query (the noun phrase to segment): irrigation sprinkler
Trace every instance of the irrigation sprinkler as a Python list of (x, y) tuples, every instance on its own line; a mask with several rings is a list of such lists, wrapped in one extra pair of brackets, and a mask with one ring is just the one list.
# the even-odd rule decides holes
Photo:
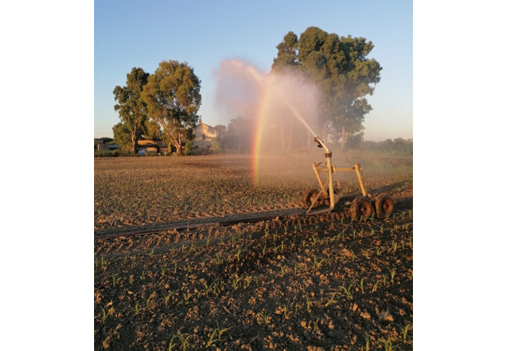
[[(313, 168), (319, 183), (319, 189), (309, 189), (303, 194), (302, 205), (308, 209), (305, 215), (314, 215), (332, 212), (340, 200), (340, 181), (333, 181), (333, 174), (339, 172), (355, 172), (357, 176), (362, 194), (354, 199), (350, 204), (350, 213), (352, 218), (357, 221), (363, 217), (368, 218), (374, 213), (372, 202), (374, 203), (376, 217), (383, 218), (390, 216), (394, 207), (394, 202), (390, 195), (384, 194), (380, 194), (375, 197), (367, 193), (362, 175), (361, 164), (355, 163), (353, 167), (341, 167), (333, 166), (331, 161), (332, 153), (318, 136), (313, 140), (318, 143), (318, 147), (323, 148), (326, 159), (326, 165), (321, 166), (322, 162), (312, 164)], [(325, 171), (326, 173), (326, 182), (323, 182), (320, 174)]]

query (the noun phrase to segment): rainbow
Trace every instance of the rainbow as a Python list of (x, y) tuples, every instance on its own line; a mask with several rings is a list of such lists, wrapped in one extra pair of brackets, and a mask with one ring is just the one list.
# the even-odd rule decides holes
[(272, 76), (269, 76), (267, 81), (263, 89), (261, 101), (257, 113), (256, 113), (254, 134), (252, 146), (252, 182), (254, 187), (258, 187), (260, 180), (259, 176), (260, 170), (260, 159), (262, 140), (269, 115), (268, 110), (273, 96), (272, 85)]

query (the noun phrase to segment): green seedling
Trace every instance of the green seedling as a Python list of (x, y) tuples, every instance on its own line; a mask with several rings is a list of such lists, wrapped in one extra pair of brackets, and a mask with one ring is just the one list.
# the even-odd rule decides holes
[(236, 290), (237, 290), (239, 286), (239, 282), (241, 281), (242, 277), (242, 275), (238, 277), (235, 277), (233, 274), (232, 279), (232, 285), (235, 291)]
[(265, 244), (262, 250), (262, 254), (265, 255), (266, 251), (266, 246)]
[(350, 251), (352, 255), (352, 259), (355, 260), (357, 256), (356, 255), (353, 250), (350, 250)]
[(218, 334), (218, 339), (221, 339), (221, 337), (226, 331), (232, 329), (230, 328), (220, 328), (219, 323), (220, 322), (217, 322), (217, 326), (216, 330)]
[(308, 297), (306, 297), (306, 301), (307, 309), (308, 312), (311, 312), (311, 307), (313, 303)]
[(174, 269), (173, 273), (176, 274), (177, 270), (177, 263), (176, 261), (174, 265)]
[(221, 261), (221, 256), (218, 252), (216, 255), (216, 258), (218, 265)]
[(100, 314), (94, 318), (100, 320), (101, 320), (102, 324), (106, 323), (105, 322), (105, 321), (110, 314), (109, 311), (107, 313), (104, 308), (103, 310), (102, 308), (102, 315)]
[(410, 328), (411, 324), (407, 324), (404, 328), (399, 328), (403, 331), (402, 332), (404, 339), (404, 344), (406, 343), (407, 335), (408, 330), (409, 332), (409, 326)]
[(122, 278), (118, 277), (118, 278), (114, 276), (116, 275), (112, 273), (112, 278), (113, 286), (114, 288), (117, 282), (118, 284), (118, 281)]
[(313, 332), (316, 332), (318, 330), (318, 326), (319, 318), (317, 318), (315, 322), (314, 321), (313, 325), (314, 323)]
[(134, 275), (130, 275), (129, 278), (129, 282), (131, 286), (134, 282)]
[(139, 314), (141, 310), (141, 308), (139, 308), (138, 303), (137, 301), (135, 304), (135, 316)]
[(193, 297), (193, 294), (191, 293), (186, 293), (182, 296), (184, 297), (185, 305), (188, 305), (190, 301), (189, 301), (192, 295)]
[(209, 340), (207, 344), (206, 343), (206, 348), (207, 348), (211, 347), (216, 348), (215, 342), (219, 341), (219, 339), (214, 339), (214, 337), (216, 334), (217, 330), (215, 329), (211, 334), (209, 338)]
[(214, 296), (219, 296), (220, 293), (220, 289), (216, 283), (214, 283), (213, 288), (213, 293), (216, 295)]
[(154, 254), (154, 248), (153, 248), (150, 253), (149, 256), (152, 258)]
[(140, 277), (140, 280), (144, 280), (145, 278), (145, 271), (142, 271), (142, 273)]
[(165, 307), (168, 307), (168, 305), (170, 298), (173, 294), (174, 293), (170, 291), (168, 294), (164, 294), (163, 292), (164, 297), (164, 301)]
[(362, 293), (363, 295), (364, 293), (363, 282), (363, 278), (362, 278), (359, 285), (357, 286), (359, 286)]
[(334, 299), (336, 295), (336, 293), (333, 293), (332, 297), (331, 297), (325, 305), (325, 307), (327, 307), (332, 304), (337, 302), (337, 300), (334, 300)]
[(179, 331), (177, 335), (181, 343), (181, 347), (183, 351), (185, 351), (189, 345), (188, 344), (188, 340), (190, 336), (189, 334), (185, 339), (184, 337)]
[(281, 267), (281, 273), (280, 274), (283, 279), (285, 272), (285, 267), (281, 266), (280, 269)]
[(370, 252), (367, 248), (366, 250), (362, 250), (362, 254), (365, 258), (369, 259), (369, 254)]
[(351, 299), (353, 299), (353, 297), (350, 291), (352, 287), (352, 283), (348, 288), (345, 288), (345, 286), (341, 286), (341, 287), (344, 291), (346, 295), (347, 299), (353, 300)]
[(393, 252), (395, 253), (396, 252), (398, 243), (397, 242), (393, 242)]
[(372, 292), (376, 292), (377, 290), (378, 285), (380, 281), (379, 279), (378, 279), (372, 288)]
[(395, 269), (392, 269), (390, 273), (391, 275), (391, 284), (393, 285), (394, 283)]
[(146, 300), (146, 308), (149, 309), (150, 303), (152, 299), (155, 294), (154, 291)]
[(290, 310), (290, 303), (289, 303), (285, 305), (284, 304), (283, 309), (285, 319), (288, 319), (288, 314)]
[(263, 319), (265, 324), (268, 325), (270, 321), (271, 317), (270, 316), (268, 313), (260, 312), (258, 315)]
[(161, 274), (164, 278), (165, 274), (165, 268), (163, 267), (161, 267)]
[(313, 236), (312, 237), (313, 245), (311, 246), (315, 246), (317, 241), (317, 238)]
[(394, 350), (391, 339), (389, 337), (387, 340), (381, 339), (379, 339), (379, 341), (384, 347), (385, 351), (392, 351)]
[(250, 274), (250, 276), (245, 277), (245, 280), (247, 284), (246, 283), (246, 287), (250, 287), (249, 286), (253, 279), (253, 278)]
[(369, 339), (368, 337), (365, 337), (365, 342), (366, 340), (365, 347), (365, 351), (369, 351), (370, 347), (369, 348), (370, 344)]
[(324, 260), (325, 259), (323, 259), (319, 261), (318, 262), (316, 258), (314, 255), (314, 259), (313, 264), (316, 269), (320, 269), (321, 266)]
[(208, 237), (206, 243), (206, 247), (208, 247), (210, 243), (210, 237)]

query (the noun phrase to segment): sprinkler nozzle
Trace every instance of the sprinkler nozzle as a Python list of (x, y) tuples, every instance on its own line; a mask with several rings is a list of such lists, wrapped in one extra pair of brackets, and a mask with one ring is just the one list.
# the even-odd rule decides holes
[(321, 141), (319, 137), (318, 136), (314, 138), (314, 142), (318, 143), (317, 147), (320, 148), (322, 148), (323, 147)]

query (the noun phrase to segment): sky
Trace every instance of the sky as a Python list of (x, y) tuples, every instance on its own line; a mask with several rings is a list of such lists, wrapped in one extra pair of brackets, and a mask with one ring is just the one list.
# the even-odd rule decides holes
[(405, 139), (413, 138), (413, 3), (409, 1), (239, 1), (231, 0), (208, 1), (94, 1), (94, 137), (113, 137), (112, 127), (120, 121), (118, 114), (114, 109), (115, 102), (113, 92), (116, 85), (126, 85), (126, 76), (133, 67), (139, 67), (152, 74), (162, 60), (175, 60), (188, 63), (201, 80), (202, 103), (199, 113), (204, 123), (211, 125), (226, 124), (236, 116), (224, 116), (215, 107), (215, 95), (216, 83), (213, 72), (218, 71), (223, 60), (240, 59), (254, 66), (262, 72), (269, 72), (277, 51), (276, 47), (290, 30), (299, 36), (307, 27), (316, 26), (327, 32), (345, 36), (364, 37), (375, 45), (369, 57), (377, 60), (383, 68), (380, 82), (368, 100), (373, 109), (365, 118), (365, 140), (379, 141), (401, 137)]

